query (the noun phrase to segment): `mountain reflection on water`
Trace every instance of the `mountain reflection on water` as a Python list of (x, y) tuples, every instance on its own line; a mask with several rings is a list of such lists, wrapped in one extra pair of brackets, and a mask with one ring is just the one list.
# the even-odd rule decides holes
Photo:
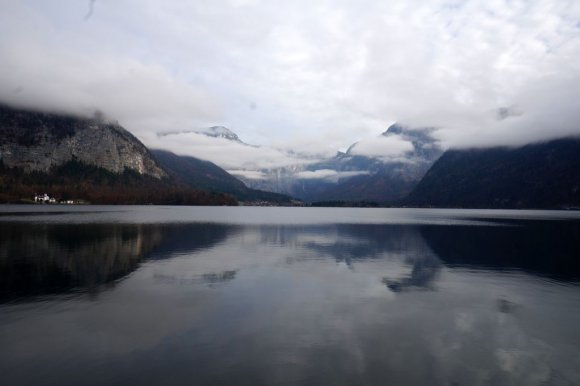
[(262, 384), (572, 384), (580, 378), (580, 293), (579, 278), (580, 222), (569, 220), (491, 220), (478, 225), (420, 224), (280, 224), (168, 223), (77, 223), (0, 222), (0, 369), (7, 384)]
[(86, 291), (94, 296), (103, 288), (111, 288), (115, 283), (137, 269), (143, 260), (169, 258), (172, 254), (187, 253), (209, 247), (227, 238), (231, 227), (209, 224), (156, 225), (148, 224), (78, 224), (74, 225), (60, 224), (40, 224), (0, 223), (0, 302), (15, 301), (51, 294)]

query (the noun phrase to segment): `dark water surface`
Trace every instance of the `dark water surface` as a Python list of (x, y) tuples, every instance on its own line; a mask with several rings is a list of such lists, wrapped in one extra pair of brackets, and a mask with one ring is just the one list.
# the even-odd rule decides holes
[(0, 384), (9, 385), (435, 385), (580, 385), (580, 212), (380, 209), (42, 206), (0, 206)]

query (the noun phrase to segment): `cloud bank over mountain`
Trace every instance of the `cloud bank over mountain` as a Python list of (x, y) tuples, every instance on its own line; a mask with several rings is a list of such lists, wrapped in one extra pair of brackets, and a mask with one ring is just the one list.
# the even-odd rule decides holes
[(331, 181), (335, 182), (342, 178), (351, 177), (359, 175), (370, 174), (366, 171), (338, 171), (330, 169), (321, 169), (313, 171), (307, 171), (297, 172), (297, 179), (322, 179)]
[(170, 149), (179, 155), (193, 155), (198, 158), (209, 160), (227, 169), (246, 169), (255, 170), (265, 168), (275, 168), (312, 162), (307, 158), (284, 150), (271, 147), (260, 147), (251, 145), (225, 138), (209, 136), (201, 132), (183, 132), (160, 135), (156, 135), (159, 138), (149, 138), (145, 141), (161, 148)]
[(385, 161), (389, 161), (403, 159), (405, 158), (405, 153), (413, 150), (414, 148), (412, 143), (396, 135), (392, 135), (390, 136), (379, 136), (375, 138), (367, 138), (360, 141), (353, 145), (350, 152), (353, 155), (359, 155), (383, 159)]
[[(446, 147), (476, 147), (492, 145), (515, 145), (580, 133), (580, 60), (580, 2), (572, 0), (409, 1), (281, 1), (239, 0), (206, 2), (135, 0), (70, 1), (4, 0), (0, 6), (0, 103), (89, 115), (98, 109), (125, 126), (148, 145), (209, 159), (225, 167), (258, 169), (305, 162), (328, 156), (360, 140), (359, 154), (388, 157), (403, 154), (409, 146), (398, 140), (372, 140), (394, 121), (414, 127), (436, 127), (434, 135)], [(263, 146), (254, 149), (222, 139), (190, 134), (160, 136), (158, 133), (192, 131), (215, 125), (228, 126), (249, 143)], [(284, 149), (298, 149), (297, 154)]]

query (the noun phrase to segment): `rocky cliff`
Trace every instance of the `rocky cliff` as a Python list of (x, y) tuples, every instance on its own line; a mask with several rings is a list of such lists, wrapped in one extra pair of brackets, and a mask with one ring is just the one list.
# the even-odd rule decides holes
[(98, 113), (91, 119), (41, 112), (21, 110), (0, 105), (0, 160), (6, 167), (18, 167), (27, 172), (35, 171), (48, 172), (53, 168), (74, 160), (90, 165), (100, 167), (114, 173), (121, 173), (127, 169), (141, 174), (159, 178), (165, 177), (166, 173), (156, 162), (148, 150), (140, 141), (118, 124), (105, 121)]

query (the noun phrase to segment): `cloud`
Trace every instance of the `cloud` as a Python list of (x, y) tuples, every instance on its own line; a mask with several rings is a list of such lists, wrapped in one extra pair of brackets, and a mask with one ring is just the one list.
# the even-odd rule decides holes
[(231, 169), (226, 171), (229, 171), (227, 172), (235, 176), (239, 176), (247, 179), (256, 180), (262, 180), (267, 178), (268, 177), (264, 172), (251, 170), (239, 170)]
[(301, 179), (321, 179), (333, 182), (338, 182), (339, 179), (353, 177), (359, 175), (364, 175), (370, 173), (366, 171), (338, 171), (330, 169), (320, 169), (313, 171), (303, 171), (296, 173), (296, 178)]
[(351, 154), (377, 158), (387, 161), (404, 158), (404, 154), (414, 150), (414, 147), (412, 143), (404, 140), (398, 136), (392, 135), (387, 136), (380, 136), (373, 138), (364, 139), (356, 143), (350, 150)]
[[(246, 170), (242, 173), (255, 172), (261, 169), (277, 168), (292, 165), (299, 165), (317, 161), (317, 159), (307, 159), (298, 154), (294, 154), (274, 148), (250, 146), (243, 143), (222, 138), (210, 137), (201, 133), (191, 132), (183, 133), (167, 133), (143, 138), (144, 143), (152, 147), (158, 147), (169, 150), (181, 155), (190, 155), (213, 162), (226, 169), (233, 170)], [(253, 173), (254, 177), (261, 174)]]
[(94, 11), (94, 2), (95, 4), (96, 0), (89, 0), (89, 8), (87, 13), (84, 18), (86, 22), (86, 20), (87, 20), (93, 15)]
[[(221, 119), (220, 103), (204, 88), (189, 84), (173, 75), (161, 63), (148, 63), (131, 56), (113, 54), (97, 47), (93, 50), (56, 43), (59, 32), (49, 21), (32, 9), (9, 2), (13, 6), (8, 13), (0, 11), (0, 55), (3, 59), (0, 77), (0, 101), (19, 107), (30, 107), (43, 110), (64, 112), (91, 117), (95, 110), (105, 111), (106, 115), (121, 122), (138, 136), (145, 132), (206, 123)], [(31, 29), (30, 24), (36, 26)]]
[[(248, 142), (281, 149), (293, 148), (302, 153), (332, 154), (361, 138), (375, 137), (394, 121), (416, 127), (437, 127), (435, 134), (444, 147), (515, 145), (580, 133), (580, 60), (580, 3), (574, 0), (496, 1), (469, 0), (453, 3), (446, 0), (411, 2), (401, 0), (360, 2), (352, 0), (337, 2), (231, 0), (204, 2), (125, 0), (98, 3), (98, 12), (90, 13), (94, 2), (88, 1), (90, 18), (86, 23), (87, 2), (60, 0), (48, 4), (35, 0), (5, 0), (0, 3), (0, 102), (88, 114), (99, 108), (154, 147), (165, 147), (198, 157), (210, 157), (231, 167), (236, 150), (244, 163), (262, 165), (250, 151), (223, 143), (206, 144), (213, 154), (199, 146), (188, 147), (156, 136), (158, 132), (191, 130), (217, 124), (232, 128)], [(286, 151), (268, 150), (264, 164), (280, 165), (293, 160)], [(360, 145), (369, 154), (380, 154), (390, 146), (370, 143)]]
[(518, 107), (501, 107), (497, 109), (496, 113), (496, 117), (498, 120), (502, 120), (507, 119), (511, 117), (523, 115), (522, 114), (517, 108)]
[[(516, 145), (580, 132), (580, 125), (576, 124), (580, 114), (573, 106), (580, 95), (580, 65), (572, 58), (580, 54), (580, 33), (574, 22), (580, 14), (578, 2), (564, 1), (510, 2), (499, 1), (495, 2), (465, 1), (457, 7), (447, 8), (441, 1), (403, 6), (396, 12), (381, 16), (376, 24), (389, 24), (389, 34), (373, 35), (369, 41), (370, 52), (367, 70), (361, 79), (361, 85), (368, 89), (367, 97), (360, 100), (359, 106), (376, 115), (386, 111), (397, 120), (415, 126), (432, 126), (440, 128), (438, 135), (445, 146), (461, 147), (503, 145)], [(505, 106), (517, 106), (521, 117), (502, 121), (496, 120), (496, 110)]]
[[(26, 59), (28, 53), (24, 53), (19, 60), (28, 60), (32, 63), (23, 67), (16, 61), (8, 61), (3, 64), (15, 78), (4, 80), (0, 89), (0, 100), (10, 100), (11, 104), (22, 107), (33, 107), (54, 111), (65, 111), (87, 116), (98, 110), (104, 111), (106, 115), (118, 120), (131, 129), (138, 136), (144, 131), (210, 122), (219, 116), (219, 107), (207, 92), (179, 83), (160, 67), (154, 65), (148, 66), (135, 61), (110, 58), (102, 58), (98, 61), (88, 61), (74, 56), (64, 61), (56, 60), (34, 61), (33, 58)], [(65, 75), (66, 69), (70, 72), (75, 72), (76, 83), (71, 83), (68, 78), (70, 74)], [(21, 82), (22, 78), (35, 82), (35, 86)], [(16, 94), (10, 90), (20, 90)], [(47, 100), (46, 95), (53, 96)]]

